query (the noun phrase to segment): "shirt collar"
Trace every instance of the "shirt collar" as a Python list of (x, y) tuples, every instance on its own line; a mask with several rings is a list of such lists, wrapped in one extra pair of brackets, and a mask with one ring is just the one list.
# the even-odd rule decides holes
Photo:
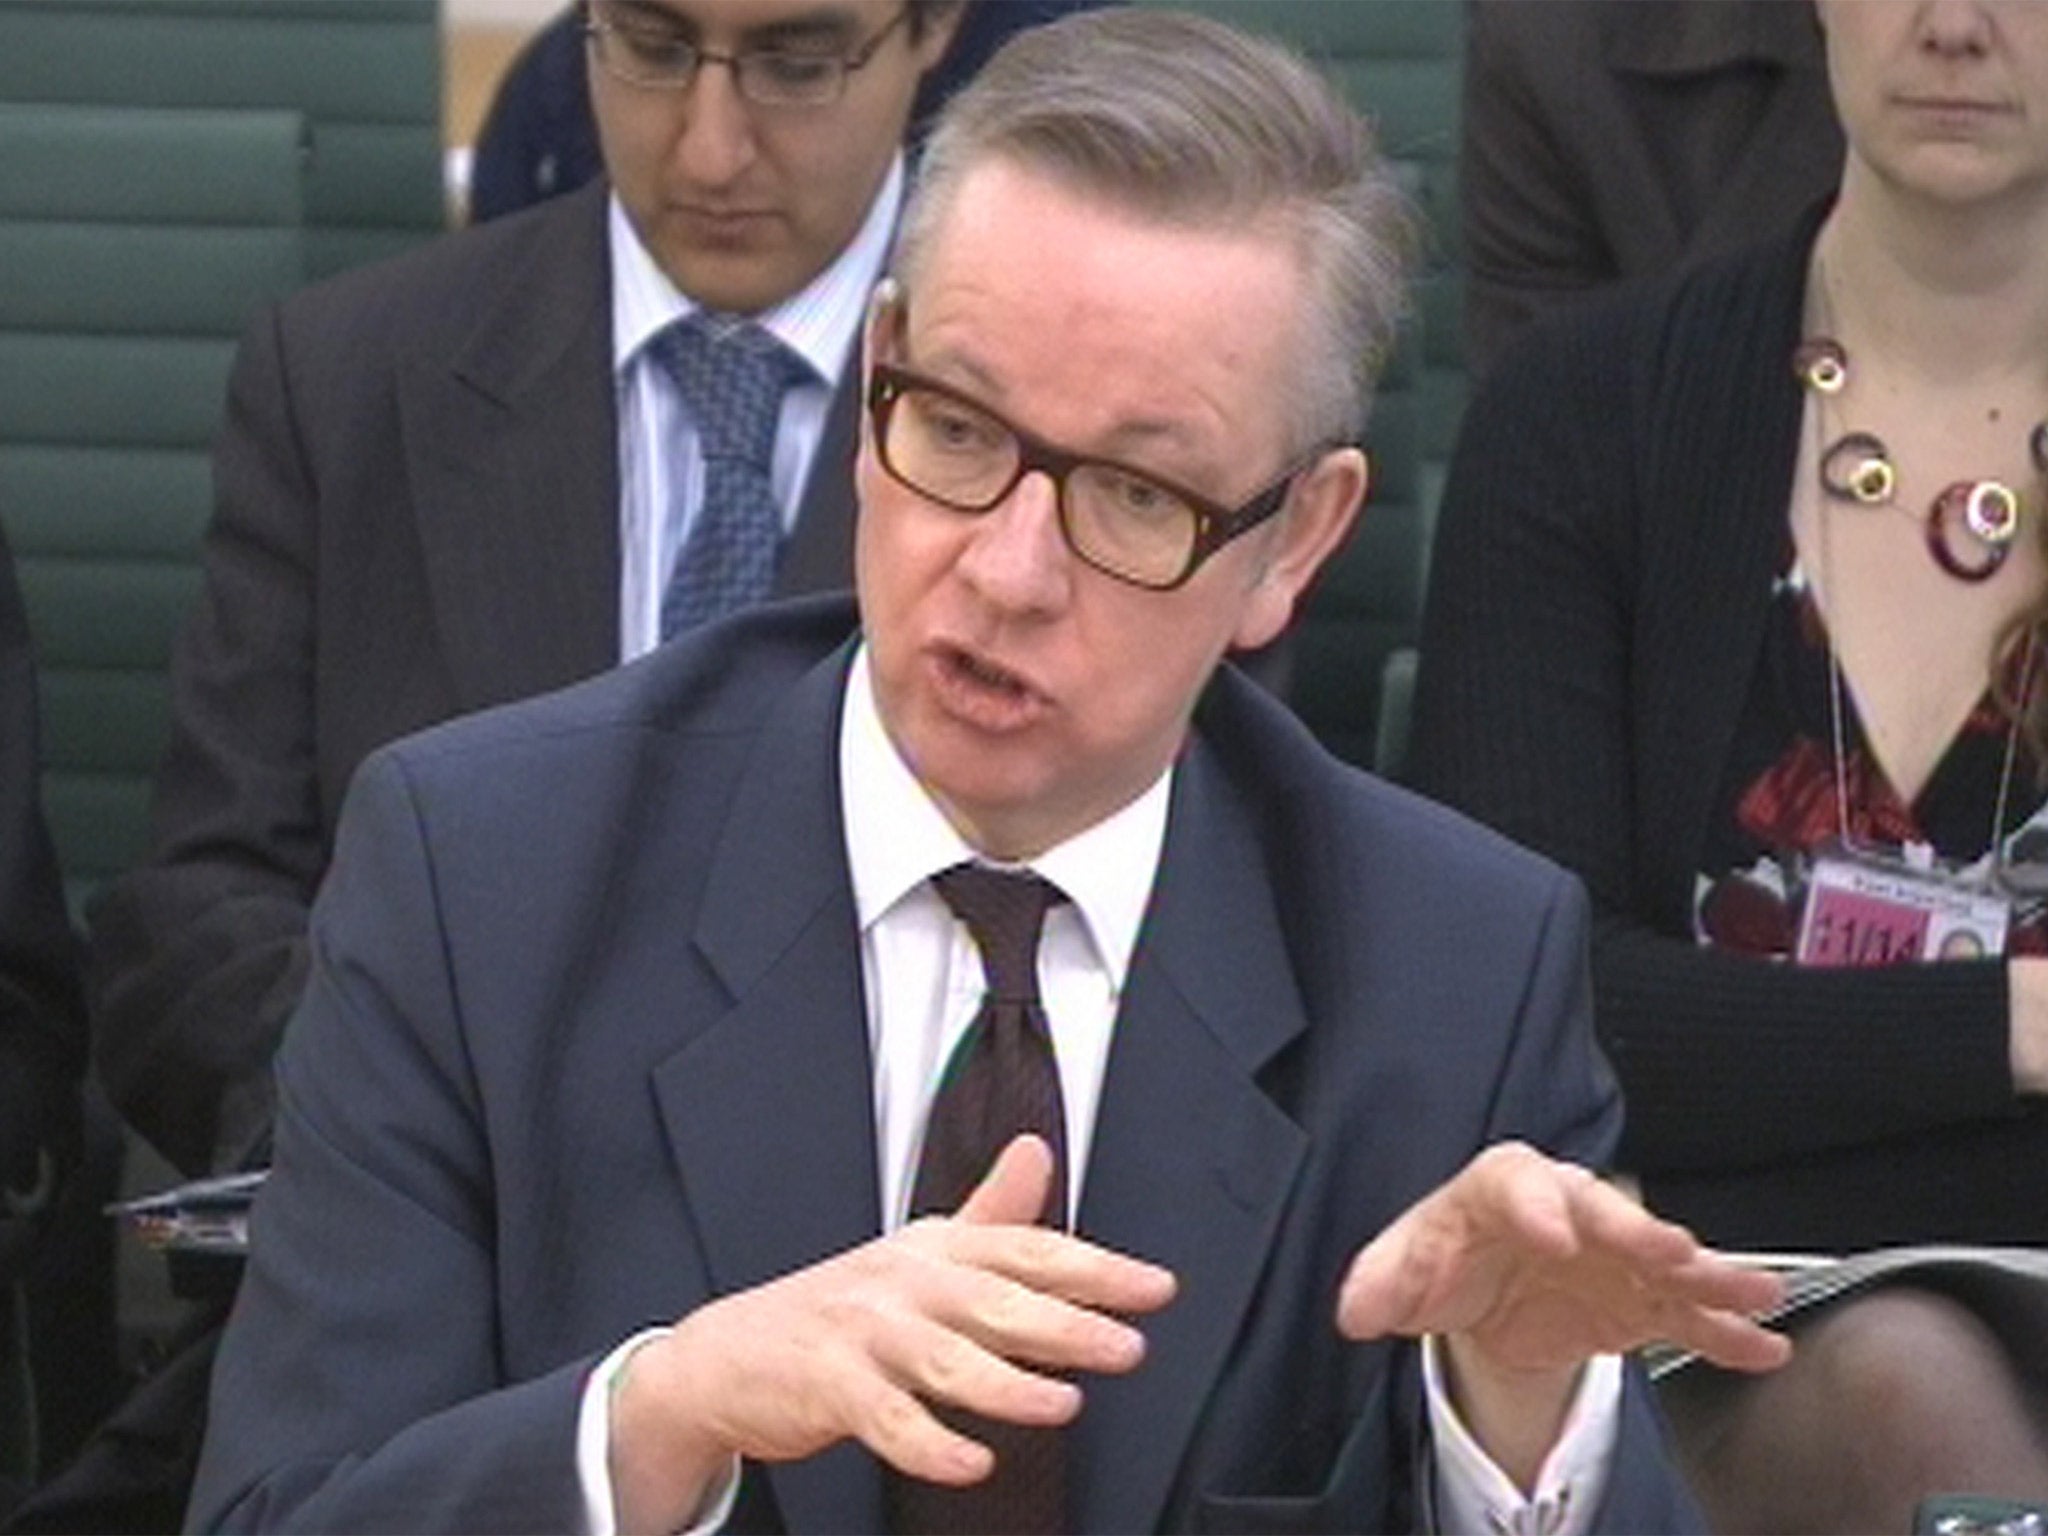
[[(898, 153), (857, 234), (834, 261), (800, 291), (752, 318), (807, 361), (821, 381), (835, 381), (843, 375), (872, 291), (887, 257), (904, 193), (904, 158)], [(613, 293), (613, 351), (615, 372), (623, 373), (659, 331), (702, 307), (675, 287), (639, 238), (614, 191), (609, 200), (607, 226)]]
[[(950, 824), (891, 743), (879, 718), (865, 644), (858, 649), (849, 670), (840, 733), (841, 797), (849, 864), (859, 922), (864, 933), (930, 876), (960, 862), (980, 857)], [(1114, 988), (1123, 987), (1163, 846), (1172, 778), (1170, 766), (1142, 795), (1107, 818), (1024, 864), (1061, 888), (1074, 904)]]

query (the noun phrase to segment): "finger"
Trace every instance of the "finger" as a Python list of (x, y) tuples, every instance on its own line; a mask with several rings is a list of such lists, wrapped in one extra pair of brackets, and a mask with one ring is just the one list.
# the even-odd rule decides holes
[(913, 1392), (884, 1380), (876, 1380), (855, 1400), (850, 1420), (854, 1435), (876, 1455), (905, 1475), (961, 1487), (987, 1478), (996, 1461), (990, 1448), (944, 1424)]
[(961, 1269), (959, 1282), (946, 1295), (932, 1299), (929, 1315), (940, 1324), (1005, 1357), (1063, 1370), (1118, 1374), (1133, 1370), (1145, 1358), (1145, 1336), (1129, 1323), (989, 1271)]
[(1076, 1385), (1022, 1367), (964, 1334), (929, 1319), (916, 1319), (878, 1343), (876, 1358), (896, 1383), (924, 1398), (947, 1403), (996, 1420), (1030, 1426), (1053, 1426), (1069, 1422), (1080, 1410), (1083, 1395)]
[(1338, 1330), (1347, 1337), (1360, 1341), (1389, 1335), (1412, 1335), (1427, 1330), (1424, 1320), (1435, 1279), (1443, 1261), (1432, 1257), (1432, 1251), (1446, 1249), (1454, 1240), (1447, 1234), (1429, 1230), (1437, 1214), (1430, 1196), (1389, 1225), (1354, 1257), (1340, 1288), (1337, 1312)]
[(1027, 1287), (1099, 1311), (1138, 1315), (1158, 1310), (1172, 1300), (1178, 1286), (1173, 1271), (1050, 1227), (1015, 1224), (999, 1226), (954, 1222), (940, 1234), (949, 1259), (992, 1272)]
[(1579, 1253), (1588, 1237), (1598, 1234), (1600, 1217), (1615, 1221), (1623, 1212), (1637, 1209), (1581, 1166), (1552, 1159), (1520, 1144), (1504, 1144), (1490, 1149), (1475, 1160), (1471, 1173), (1483, 1177), (1478, 1187), (1485, 1200), (1480, 1208), (1489, 1228), (1540, 1260), (1563, 1260)]
[(1669, 1331), (1669, 1342), (1692, 1351), (1718, 1366), (1747, 1373), (1762, 1373), (1781, 1367), (1792, 1355), (1792, 1342), (1787, 1336), (1763, 1326), (1743, 1314), (1716, 1309), (1681, 1309), (1675, 1316), (1675, 1324)]
[(1695, 1236), (1686, 1228), (1656, 1216), (1626, 1194), (1589, 1175), (1569, 1186), (1567, 1197), (1570, 1218), (1582, 1244), (1600, 1249), (1637, 1267), (1650, 1270), (1675, 1270), (1691, 1261), (1702, 1252)]
[(959, 1220), (979, 1224), (1032, 1223), (1041, 1215), (1052, 1186), (1054, 1163), (1051, 1149), (1043, 1139), (1033, 1134), (1020, 1134), (1008, 1143), (956, 1213)]
[(1780, 1277), (1767, 1271), (1733, 1263), (1709, 1251), (1703, 1250), (1668, 1276), (1667, 1285), (1692, 1303), (1752, 1315), (1772, 1310), (1783, 1301), (1784, 1285)]
[[(1344, 1335), (1361, 1340), (1392, 1334), (1411, 1336), (1468, 1322), (1451, 1298), (1480, 1281), (1476, 1271), (1483, 1259), (1498, 1267), (1519, 1251), (1548, 1261), (1569, 1258), (1579, 1246), (1571, 1215), (1570, 1187), (1593, 1180), (1583, 1169), (1555, 1162), (1518, 1143), (1499, 1143), (1482, 1151), (1451, 1179), (1410, 1207), (1355, 1256), (1339, 1292), (1337, 1326)], [(1483, 1306), (1484, 1296), (1466, 1296), (1464, 1311)]]

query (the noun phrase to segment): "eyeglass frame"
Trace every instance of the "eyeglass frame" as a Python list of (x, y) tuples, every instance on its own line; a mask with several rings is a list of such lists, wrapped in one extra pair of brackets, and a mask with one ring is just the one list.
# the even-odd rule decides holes
[[(688, 50), (693, 58), (688, 70), (675, 79), (652, 79), (624, 72), (611, 58), (605, 35), (617, 36), (622, 30), (616, 17), (599, 14), (599, 0), (584, 0), (584, 38), (595, 51), (600, 67), (617, 80), (639, 88), (680, 93), (693, 87), (705, 64), (723, 64), (731, 73), (736, 93), (750, 106), (774, 109), (802, 109), (832, 106), (844, 98), (852, 75), (871, 62), (888, 38), (911, 19), (918, 7), (905, 3), (887, 23), (851, 51), (843, 54), (815, 53), (774, 46), (749, 48), (734, 52), (714, 52), (677, 34), (675, 45)], [(829, 64), (834, 68), (830, 93), (814, 97), (763, 98), (750, 92), (745, 83), (751, 77), (747, 67), (758, 60), (780, 58), (796, 59), (812, 65)]]
[[(1154, 472), (1112, 458), (1068, 452), (1019, 427), (971, 395), (916, 371), (893, 363), (872, 363), (865, 395), (877, 460), (890, 477), (908, 490), (950, 510), (977, 515), (995, 510), (1032, 471), (1045, 474), (1052, 483), (1062, 540), (1073, 556), (1094, 571), (1141, 590), (1164, 592), (1179, 589), (1218, 551), (1282, 511), (1297, 481), (1338, 444), (1321, 444), (1236, 508), (1227, 507)], [(1069, 477), (1083, 467), (1108, 469), (1155, 487), (1181, 501), (1195, 517), (1196, 529), (1184, 566), (1177, 575), (1163, 582), (1146, 581), (1104, 563), (1079, 546), (1072, 528), (1066, 489)], [(978, 413), (1006, 431), (1017, 444), (1016, 468), (999, 492), (984, 501), (966, 504), (935, 493), (904, 476), (892, 462), (887, 446), (889, 418), (903, 394), (912, 390), (930, 392)]]

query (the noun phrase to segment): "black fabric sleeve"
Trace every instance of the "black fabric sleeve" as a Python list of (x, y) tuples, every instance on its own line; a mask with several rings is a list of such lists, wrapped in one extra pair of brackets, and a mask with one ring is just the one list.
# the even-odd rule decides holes
[(41, 808), (36, 689), (24, 606), (9, 548), (0, 535), (0, 1277), (23, 1251), (80, 1146), (78, 1086), (86, 1051), (84, 1012), (79, 992), (77, 946), (67, 917), (55, 855)]
[(215, 507), (204, 550), (202, 595), (178, 642), (172, 665), (173, 736), (157, 782), (150, 857), (104, 890), (90, 912), (97, 1063), (112, 1097), (125, 1116), (182, 1170), (193, 1175), (260, 1157), (272, 1109), (270, 1057), (304, 980), (306, 913), (329, 850), (319, 804), (312, 700), (316, 494), (298, 444), (292, 391), (274, 312), (252, 327), (237, 357), (215, 460)]

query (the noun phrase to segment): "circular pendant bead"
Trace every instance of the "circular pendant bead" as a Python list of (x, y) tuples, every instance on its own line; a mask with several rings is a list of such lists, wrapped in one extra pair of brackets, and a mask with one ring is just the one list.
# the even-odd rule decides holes
[(1896, 475), (1883, 442), (1872, 433), (1852, 431), (1824, 450), (1820, 473), (1823, 488), (1836, 499), (1856, 501), (1864, 505), (1877, 505), (1889, 502), (1896, 488)]
[[(1956, 579), (1972, 583), (1986, 581), (2002, 567), (2010, 553), (2012, 534), (2017, 524), (2017, 497), (1996, 481), (1953, 482), (1932, 501), (1925, 523), (1925, 540), (1930, 553), (1940, 567)], [(1975, 564), (1966, 563), (1955, 554), (1948, 533), (1948, 524), (1960, 516), (1983, 548), (1982, 558)], [(1976, 531), (1979, 519), (1988, 527), (1996, 527), (2001, 516), (2011, 519), (2003, 536), (1989, 537)]]
[(1970, 487), (1965, 502), (1965, 522), (1973, 536), (1988, 544), (2001, 545), (2010, 541), (2017, 531), (2019, 516), (2019, 501), (2015, 492), (1998, 480), (1981, 480)]
[[(2048, 446), (2048, 419), (2035, 422), (2026, 440), (2035, 478), (2027, 491), (1992, 478), (1952, 482), (1933, 499), (1921, 521), (1924, 541), (1937, 566), (1956, 579), (1974, 584), (1991, 578), (2004, 564), (2017, 537), (2024, 509), (2022, 495), (2041, 494), (2037, 513), (2048, 510)], [(1899, 472), (1884, 442), (1871, 431), (1851, 430), (1820, 449), (1816, 476), (1826, 497), (1867, 507), (1894, 504), (1899, 490)], [(1847, 385), (1849, 362), (1845, 347), (1834, 337), (1816, 334), (1801, 340), (1790, 357), (1798, 381), (1820, 397), (1809, 417), (1816, 444), (1830, 426), (1833, 399)], [(1964, 532), (1953, 532), (1952, 525), (1960, 520)]]
[(1821, 336), (1807, 339), (1796, 348), (1792, 360), (1795, 373), (1807, 386), (1821, 393), (1831, 395), (1839, 393), (1847, 381), (1847, 361), (1845, 349), (1833, 338)]

